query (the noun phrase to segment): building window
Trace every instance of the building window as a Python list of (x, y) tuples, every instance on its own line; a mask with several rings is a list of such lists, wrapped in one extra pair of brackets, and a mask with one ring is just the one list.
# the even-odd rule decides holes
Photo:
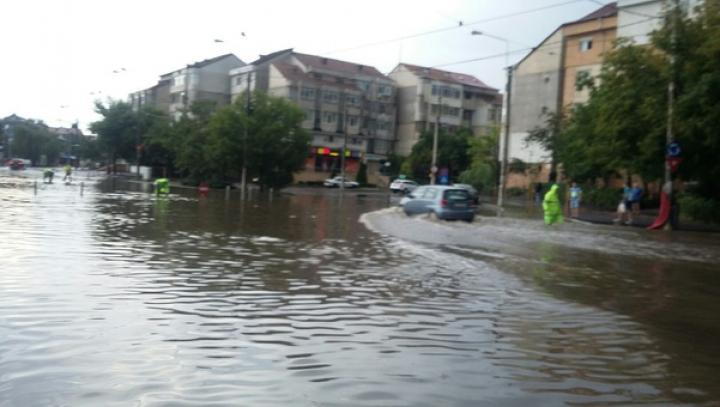
[(336, 123), (337, 121), (337, 114), (328, 112), (326, 112), (325, 115), (325, 122), (328, 123)]
[(368, 82), (358, 80), (357, 82), (357, 86), (361, 91), (366, 92), (368, 91), (370, 86)]
[(334, 136), (327, 136), (327, 141), (330, 143), (334, 142)]
[(355, 138), (352, 139), (352, 144), (361, 144), (361, 141), (359, 139)]
[(356, 106), (359, 104), (359, 99), (357, 95), (346, 94), (344, 97), (345, 97), (345, 102), (347, 105)]
[(378, 88), (378, 94), (386, 96), (390, 96), (392, 92), (392, 88), (390, 86), (386, 85), (379, 85)]
[(242, 83), (243, 79), (243, 77), (241, 76), (239, 76), (235, 78), (235, 85), (240, 85)]
[(314, 100), (315, 98), (315, 90), (313, 89), (303, 87), (301, 90), (301, 98), (303, 99), (310, 100)]
[(472, 120), (473, 114), (474, 113), (473, 110), (464, 110), (463, 113), (463, 120), (467, 120), (468, 121)]
[(388, 130), (389, 126), (389, 123), (385, 121), (378, 121), (378, 130)]
[(348, 116), (348, 122), (349, 126), (357, 126), (358, 124), (358, 117), (356, 116)]
[(188, 82), (189, 86), (194, 86), (199, 84), (199, 74), (197, 73), (193, 73), (188, 75)]
[(336, 82), (340, 83), (344, 83), (345, 82), (344, 78), (340, 77), (337, 77), (336, 80)]
[(173, 86), (177, 86), (184, 85), (185, 81), (185, 77), (184, 75), (180, 75), (173, 78)]
[(338, 103), (339, 96), (337, 92), (333, 92), (325, 91), (324, 94), (324, 101), (327, 103)]
[(305, 120), (310, 122), (314, 122), (315, 118), (315, 112), (312, 110), (310, 110), (306, 112), (306, 118)]
[(575, 82), (575, 86), (577, 91), (582, 91), (586, 87), (591, 87), (593, 83), (593, 78), (589, 70), (578, 70), (576, 73)]
[(592, 49), (592, 38), (585, 38), (580, 40), (580, 51), (584, 52), (589, 50)]

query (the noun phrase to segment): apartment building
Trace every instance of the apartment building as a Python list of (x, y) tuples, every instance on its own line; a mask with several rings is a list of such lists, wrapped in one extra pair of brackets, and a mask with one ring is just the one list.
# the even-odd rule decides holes
[(290, 48), (261, 57), (247, 66), (230, 71), (233, 100), (246, 90), (260, 89), (271, 95), (285, 97), (301, 107), (307, 114), (302, 126), (313, 134), (312, 144), (304, 174), (298, 175), (297, 180), (319, 180), (327, 177), (329, 172), (340, 170), (341, 154), (345, 151), (346, 173), (356, 173), (361, 162), (368, 163), (370, 176), (376, 172), (379, 161), (385, 158), (393, 150), (395, 138), (395, 94), (393, 81), (371, 66), (295, 52)]
[[(519, 159), (527, 163), (548, 163), (550, 159), (549, 153), (536, 144), (526, 144), (525, 139), (532, 129), (545, 126), (549, 113), (559, 112), (576, 104), (588, 102), (589, 92), (587, 88), (580, 89), (575, 85), (580, 81), (597, 76), (600, 72), (605, 54), (612, 49), (617, 33), (618, 12), (616, 3), (609, 3), (580, 19), (561, 25), (515, 66), (512, 83), (510, 110), (510, 135), (508, 156), (510, 160)], [(528, 180), (514, 174), (509, 180), (508, 186), (526, 186)], [(540, 179), (547, 180), (547, 166), (544, 166)]]
[(161, 75), (157, 84), (152, 87), (129, 95), (129, 101), (135, 107), (145, 104), (154, 104), (172, 115), (179, 117), (181, 110), (187, 107), (195, 100), (214, 100), (218, 106), (226, 105), (231, 102), (231, 89), (229, 71), (236, 68), (242, 67), (246, 64), (231, 53), (191, 64), (180, 69)]
[(492, 127), (500, 124), (502, 105), (502, 98), (497, 89), (490, 87), (472, 75), (463, 74), (401, 63), (389, 74), (389, 78), (396, 82), (398, 89), (398, 115), (396, 153), (400, 155), (409, 155), (413, 146), (424, 132), (433, 131), (436, 123), (439, 122), (440, 129), (453, 132), (462, 127), (470, 128), (476, 136), (488, 134)]

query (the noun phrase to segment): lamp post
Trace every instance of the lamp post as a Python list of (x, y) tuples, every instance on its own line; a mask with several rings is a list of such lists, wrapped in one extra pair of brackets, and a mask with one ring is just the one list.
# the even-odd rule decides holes
[(498, 196), (497, 205), (500, 209), (500, 215), (503, 209), (503, 200), (506, 181), (506, 175), (508, 164), (508, 155), (510, 131), (510, 106), (512, 82), (512, 75), (514, 67), (509, 65), (509, 42), (507, 39), (489, 34), (481, 31), (472, 31), (471, 35), (481, 35), (505, 42), (506, 46), (505, 59), (505, 64), (508, 76), (506, 87), (506, 95), (504, 99), (505, 114), (504, 131), (500, 141), (502, 148), (502, 156), (500, 162), (500, 170), (498, 188)]

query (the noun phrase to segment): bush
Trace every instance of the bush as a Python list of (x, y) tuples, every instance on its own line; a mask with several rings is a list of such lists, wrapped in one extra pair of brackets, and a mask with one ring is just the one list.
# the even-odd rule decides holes
[(605, 187), (601, 188), (595, 188), (583, 186), (582, 202), (588, 204), (597, 206), (603, 208), (616, 208), (622, 197), (621, 191), (615, 188), (609, 188)]
[(356, 180), (359, 184), (363, 186), (367, 184), (367, 166), (363, 161), (360, 165), (356, 178)]
[(694, 220), (709, 222), (720, 222), (720, 201), (717, 201), (710, 198), (705, 198), (692, 193), (693, 192), (687, 192), (679, 196), (678, 200), (680, 204), (681, 211)]
[(509, 196), (523, 196), (527, 194), (527, 189), (523, 188), (513, 187), (514, 188), (509, 188), (507, 192)]
[(464, 171), (459, 175), (458, 179), (460, 183), (471, 184), (479, 193), (483, 193), (486, 190), (491, 190), (493, 182), (492, 170), (489, 165), (483, 165), (481, 166), (476, 166), (468, 170)]

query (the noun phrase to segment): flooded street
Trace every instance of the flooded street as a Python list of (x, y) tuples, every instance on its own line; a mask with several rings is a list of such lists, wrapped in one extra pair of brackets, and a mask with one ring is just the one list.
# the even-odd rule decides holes
[(174, 189), (169, 197), (154, 197), (140, 185), (120, 179), (97, 181), (80, 173), (74, 184), (33, 185), (34, 173), (29, 169), (23, 177), (0, 172), (0, 407), (51, 406), (489, 406), (720, 405), (720, 320), (714, 312), (720, 293), (720, 243), (717, 235), (675, 234), (570, 224), (549, 231), (532, 220), (481, 218), (471, 225), (406, 218), (389, 207), (386, 194), (296, 188), (283, 195), (256, 194), (242, 205), (235, 190), (229, 202), (221, 190), (199, 199), (195, 190)]

